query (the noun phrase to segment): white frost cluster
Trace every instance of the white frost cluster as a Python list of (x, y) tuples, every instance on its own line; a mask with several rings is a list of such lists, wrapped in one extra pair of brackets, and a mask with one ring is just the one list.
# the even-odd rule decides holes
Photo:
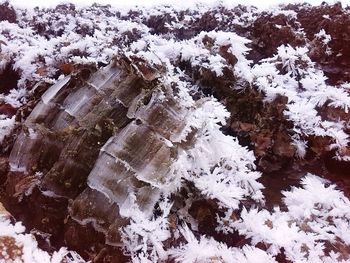
[(326, 33), (327, 32), (323, 29), (322, 29), (318, 32), (320, 33), (315, 34), (315, 37), (322, 41), (323, 45), (326, 49), (325, 51), (327, 55), (331, 55), (332, 54), (332, 50), (331, 49), (328, 45), (329, 43), (332, 39), (330, 35)]
[(342, 260), (341, 254), (343, 249), (349, 249), (350, 243), (350, 203), (349, 199), (345, 197), (343, 193), (335, 189), (335, 185), (326, 185), (329, 183), (312, 174), (308, 174), (301, 180), (302, 188), (294, 187), (289, 191), (283, 192), (286, 210), (278, 207), (272, 212), (266, 210), (252, 209), (248, 210), (244, 209), (241, 214), (241, 220), (230, 223), (231, 227), (238, 230), (242, 234), (252, 239), (252, 245), (262, 242), (268, 247), (267, 251), (272, 255), (276, 255), (283, 249), (287, 258), (293, 262), (350, 262), (349, 260)]
[[(273, 101), (277, 95), (287, 96), (288, 100), (284, 113), (294, 124), (293, 132), (295, 133), (293, 140), (298, 146), (302, 146), (309, 136), (315, 136), (328, 137), (333, 139), (329, 149), (338, 149), (337, 158), (345, 160), (350, 157), (339, 154), (341, 150), (347, 146), (349, 142), (349, 136), (344, 130), (346, 127), (344, 121), (336, 120), (324, 120), (319, 113), (319, 108), (323, 107), (338, 108), (349, 115), (350, 101), (350, 93), (342, 86), (338, 87), (332, 86), (326, 84), (326, 78), (321, 70), (317, 69), (314, 64), (307, 55), (308, 49), (305, 47), (299, 47), (295, 48), (283, 45), (278, 48), (277, 55), (272, 58), (266, 59), (259, 64), (255, 65), (252, 70), (255, 77), (255, 84), (259, 90), (265, 94), (265, 98), (266, 102)], [(297, 147), (300, 156), (301, 158), (304, 151)], [(286, 71), (283, 73), (279, 72), (281, 68)]]
[(196, 110), (188, 121), (189, 125), (198, 130), (193, 147), (187, 150), (183, 150), (177, 161), (174, 162), (172, 168), (173, 172), (177, 178), (185, 179), (192, 182), (201, 193), (209, 198), (217, 200), (221, 206), (228, 208), (237, 209), (242, 199), (251, 198), (257, 201), (262, 201), (263, 197), (261, 191), (263, 187), (257, 180), (260, 176), (259, 172), (254, 171), (255, 166), (254, 164), (255, 158), (252, 152), (239, 145), (236, 139), (225, 135), (220, 130), (220, 123), (225, 125), (225, 118), (228, 114), (223, 105), (212, 99), (207, 100)]
[(171, 236), (169, 226), (168, 218), (172, 204), (167, 200), (159, 202), (159, 205), (162, 212), (162, 215), (156, 218), (147, 218), (144, 213), (139, 210), (135, 203), (132, 207), (133, 210), (130, 224), (121, 229), (123, 244), (127, 253), (131, 258), (133, 262), (150, 263), (168, 259), (168, 252), (165, 251), (163, 243)]
[(10, 118), (4, 115), (1, 115), (0, 113), (0, 146), (3, 141), (4, 137), (9, 135), (13, 129), (15, 125), (15, 116), (14, 116)]
[[(343, 251), (349, 249), (350, 243), (350, 201), (343, 193), (335, 189), (335, 185), (331, 185), (323, 179), (308, 173), (301, 181), (303, 187), (294, 187), (289, 191), (283, 191), (285, 208), (276, 207), (272, 213), (265, 209), (251, 208), (242, 210), (239, 221), (229, 217), (221, 219), (221, 227), (217, 229), (227, 233), (237, 230), (241, 234), (251, 239), (250, 246), (246, 245), (241, 248), (237, 247), (229, 247), (225, 244), (217, 241), (211, 237), (202, 236), (196, 237), (186, 224), (179, 228), (178, 235), (185, 239), (181, 244), (165, 251), (161, 244), (170, 237), (170, 227), (165, 215), (168, 215), (170, 208), (167, 203), (164, 215), (157, 219), (146, 220), (139, 216), (128, 226), (124, 230), (127, 245), (133, 252), (138, 251), (138, 255), (134, 258), (134, 262), (153, 262), (164, 259), (171, 258), (178, 262), (245, 262), (249, 263), (266, 262), (277, 262), (275, 256), (283, 251), (289, 261), (296, 262), (328, 263), (341, 262), (345, 263), (350, 261), (343, 258)], [(256, 248), (257, 244), (266, 246), (266, 251)], [(229, 215), (234, 210), (227, 210)]]
[(242, 249), (229, 247), (223, 243), (218, 242), (212, 238), (201, 236), (199, 241), (194, 235), (188, 227), (184, 226), (180, 231), (182, 236), (185, 238), (186, 242), (179, 247), (170, 250), (170, 256), (175, 259), (175, 262), (189, 263), (198, 262), (228, 262), (257, 263), (276, 263), (277, 261), (270, 255), (264, 251), (258, 248), (246, 245)]

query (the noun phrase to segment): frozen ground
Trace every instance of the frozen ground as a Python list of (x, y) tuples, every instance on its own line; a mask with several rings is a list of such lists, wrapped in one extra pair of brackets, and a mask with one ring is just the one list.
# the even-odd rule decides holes
[[(163, 4), (167, 4), (172, 6), (176, 6), (189, 7), (198, 3), (204, 3), (208, 4), (215, 5), (219, 3), (223, 3), (231, 5), (243, 4), (248, 5), (252, 5), (263, 8), (267, 8), (274, 5), (290, 3), (301, 3), (305, 2), (314, 5), (318, 5), (324, 2), (332, 4), (339, 2), (343, 3), (345, 5), (349, 4), (350, 2), (349, 0), (334, 1), (330, 0), (326, 1), (316, 0), (308, 0), (304, 1), (298, 0), (290, 1), (276, 0), (260, 1), (256, 0), (241, 2), (236, 0), (232, 1), (224, 0), (223, 1), (217, 0), (186, 1), (184, 0), (176, 1), (176, 2), (168, 0), (134, 0), (124, 1), (102, 0), (94, 1), (100, 4), (109, 4), (116, 7), (128, 7), (137, 5), (142, 6), (150, 6)], [(27, 1), (15, 0), (10, 0), (11, 3), (19, 7), (33, 7), (37, 6), (42, 7), (51, 7), (61, 3), (68, 3), (68, 1), (56, 0), (50, 0), (46, 1), (38, 0)], [(92, 1), (82, 0), (74, 0), (69, 2), (79, 5), (83, 6), (92, 4)]]
[[(50, 242), (76, 249), (87, 259), (115, 258), (123, 253), (134, 262), (156, 262), (170, 260), (184, 262), (350, 262), (350, 220), (349, 181), (350, 85), (349, 10), (338, 5), (277, 7), (266, 12), (244, 7), (232, 8), (232, 4), (212, 3), (185, 10), (169, 7), (120, 9), (99, 6), (76, 8), (66, 5), (53, 9), (24, 12), (18, 6), (16, 16), (0, 22), (1, 71), (0, 120), (1, 164), (1, 196), (16, 219), (20, 218), (41, 242), (41, 246), (57, 252), (52, 255), (39, 249), (21, 225), (10, 220), (7, 215), (0, 218), (0, 259), (33, 262), (39, 253), (47, 262), (65, 256), (67, 250), (51, 246)], [(115, 106), (114, 101), (128, 110), (116, 120), (125, 119), (127, 123), (118, 130), (115, 119), (110, 128), (100, 125), (99, 118)], [(140, 134), (141, 126), (155, 143), (131, 143), (134, 135)], [(111, 86), (109, 80), (129, 81), (138, 80), (127, 85)], [(152, 149), (146, 158), (132, 159), (147, 148)], [(161, 107), (167, 108), (158, 119), (151, 114)], [(116, 166), (126, 168), (127, 180), (123, 179)], [(7, 247), (15, 242), (16, 253), (9, 255)], [(126, 101), (124, 89), (137, 92)], [(158, 158), (165, 160), (166, 166), (157, 167)], [(175, 124), (175, 132), (169, 133), (167, 127)], [(54, 154), (59, 156), (54, 162), (49, 158)], [(154, 144), (162, 150), (154, 151)], [(68, 180), (73, 173), (76, 180)]]

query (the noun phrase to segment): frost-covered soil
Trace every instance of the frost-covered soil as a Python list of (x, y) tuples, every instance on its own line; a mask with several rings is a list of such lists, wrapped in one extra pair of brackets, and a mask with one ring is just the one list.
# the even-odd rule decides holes
[[(21, 224), (0, 215), (0, 261), (9, 262), (9, 253), (14, 262), (59, 262), (64, 256), (68, 262), (81, 262), (78, 256), (61, 247), (76, 250), (87, 260), (106, 262), (163, 262), (350, 262), (350, 63), (350, 11), (338, 5), (313, 7), (306, 5), (290, 5), (263, 12), (252, 7), (200, 6), (189, 11), (165, 6), (147, 9), (117, 10), (107, 6), (95, 6), (79, 9), (71, 5), (62, 5), (52, 9), (21, 10), (4, 3), (0, 7), (0, 140), (1, 145), (0, 166), (1, 200), (14, 217), (23, 223), (33, 235), (25, 234)], [(69, 206), (69, 200), (63, 204), (41, 198), (33, 188), (32, 180), (20, 181), (15, 189), (31, 189), (20, 197), (11, 195), (8, 190), (14, 173), (9, 173), (8, 157), (23, 122), (48, 87), (67, 75), (89, 68), (100, 68), (108, 64), (111, 58), (125, 56), (137, 66), (140, 59), (157, 68), (163, 68), (160, 80), (176, 87), (180, 94), (177, 99), (187, 107), (195, 109), (186, 118), (185, 133), (196, 132), (196, 138), (186, 150), (181, 151), (170, 166), (166, 185), (154, 185), (161, 193), (152, 214), (145, 214), (139, 208), (137, 202), (131, 203), (126, 216), (129, 222), (120, 228), (121, 247), (106, 246), (103, 235), (88, 224), (83, 226), (77, 222), (68, 224), (64, 216)], [(41, 251), (32, 236), (37, 238), (41, 248), (48, 252)]]
[(38, 244), (35, 238), (32, 234), (25, 233), (25, 227), (19, 222), (15, 223), (12, 217), (3, 207), (0, 202), (0, 262), (24, 262), (43, 263), (80, 262), (84, 262), (84, 260), (76, 253), (63, 248), (56, 252), (49, 253), (38, 248)]

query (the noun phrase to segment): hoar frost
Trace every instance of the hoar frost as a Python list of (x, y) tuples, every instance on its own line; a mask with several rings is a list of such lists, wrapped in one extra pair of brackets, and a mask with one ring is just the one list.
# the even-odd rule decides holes
[[(284, 96), (288, 99), (282, 114), (292, 125), (288, 132), (297, 158), (306, 158), (310, 137), (330, 138), (329, 150), (334, 150), (339, 160), (350, 161), (345, 149), (349, 146), (349, 121), (322, 118), (321, 110), (336, 109), (348, 115), (350, 105), (349, 84), (331, 86), (323, 73), (308, 56), (309, 46), (280, 45), (272, 57), (262, 59), (255, 64), (246, 58), (252, 41), (235, 33), (216, 29), (197, 33), (179, 40), (168, 34), (155, 34), (150, 28), (139, 21), (123, 20), (117, 16), (91, 15), (98, 7), (86, 8), (77, 16), (62, 14), (51, 20), (54, 30), (63, 32), (52, 37), (41, 36), (25, 24), (31, 15), (22, 12), (18, 25), (1, 20), (1, 56), (0, 68), (5, 68), (11, 61), (14, 70), (21, 72), (18, 87), (10, 90), (7, 95), (0, 94), (0, 100), (17, 109), (26, 104), (28, 95), (25, 88), (28, 81), (36, 82), (44, 80), (49, 83), (55, 82), (58, 66), (76, 64), (108, 64), (114, 56), (124, 55), (131, 61), (145, 61), (156, 68), (161, 65), (160, 82), (174, 89), (175, 109), (166, 108), (169, 93), (158, 87), (149, 100), (156, 105), (167, 109), (162, 112), (179, 119), (178, 134), (170, 135), (152, 125), (150, 112), (156, 109), (137, 103), (146, 95), (133, 85), (139, 94), (131, 99), (123, 93), (110, 96), (109, 81), (119, 74), (119, 70), (109, 66), (101, 69), (103, 77), (99, 79), (98, 73), (58, 108), (65, 114), (76, 117), (82, 129), (92, 125), (100, 129), (98, 119), (85, 119), (87, 105), (94, 104), (93, 96), (97, 100), (103, 91), (105, 98), (115, 98), (100, 104), (110, 110), (110, 104), (116, 103), (132, 121), (124, 132), (104, 142), (99, 154), (110, 161), (100, 158), (88, 180), (89, 189), (81, 194), (74, 204), (100, 207), (89, 200), (99, 198), (111, 206), (101, 211), (93, 210), (87, 219), (76, 211), (75, 218), (81, 224), (92, 223), (99, 232), (107, 233), (98, 219), (103, 212), (126, 218), (128, 223), (120, 227), (122, 246), (133, 262), (153, 262), (171, 260), (179, 262), (277, 262), (276, 256), (282, 253), (292, 262), (349, 262), (341, 253), (349, 249), (350, 200), (333, 185), (314, 175), (308, 174), (300, 180), (302, 185), (283, 192), (283, 204), (270, 211), (264, 208), (263, 184), (258, 181), (262, 174), (256, 169), (254, 153), (239, 144), (238, 139), (223, 134), (221, 130), (230, 116), (222, 101), (200, 94), (201, 98), (196, 100), (191, 96), (200, 90), (199, 83), (191, 80), (191, 74), (180, 69), (179, 63), (184, 63), (201, 74), (207, 70), (220, 79), (228, 69), (238, 81), (244, 80), (245, 85), (228, 87), (239, 90), (254, 89), (262, 94), (266, 104), (273, 103), (277, 96)], [(124, 160), (121, 152), (130, 134), (139, 132), (140, 125), (165, 152), (176, 150), (167, 168), (155, 174), (151, 165), (137, 169)], [(196, 197), (215, 203), (221, 213), (216, 215), (218, 233), (229, 235), (237, 232), (250, 241), (250, 245), (233, 247), (198, 232), (198, 223), (188, 211)], [(57, 254), (51, 256), (37, 249), (36, 243), (26, 242), (29, 237), (19, 223), (12, 225), (10, 221), (0, 220), (0, 232), (30, 244), (24, 262), (55, 262)], [(37, 113), (46, 107), (57, 107), (57, 95), (65, 89), (71, 77), (63, 77), (43, 95)], [(197, 13), (166, 24), (167, 29), (188, 29), (195, 18), (203, 17), (208, 8), (198, 9)], [(121, 185), (129, 187), (128, 192), (116, 195), (111, 188), (121, 186), (108, 178), (117, 162), (124, 174), (133, 176), (120, 179)], [(232, 18), (220, 13), (217, 19), (229, 19), (239, 25), (253, 25), (256, 15), (250, 8), (241, 16)], [(0, 115), (0, 142), (11, 132), (15, 124), (15, 117)], [(314, 35), (324, 46), (328, 55), (333, 54), (330, 48), (331, 36), (323, 29)], [(176, 17), (172, 8), (160, 7), (155, 10), (139, 10), (145, 18), (170, 13)], [(28, 139), (40, 142), (42, 135), (29, 120)], [(133, 70), (148, 82), (153, 76), (134, 64)], [(293, 11), (274, 10), (274, 15), (284, 15), (296, 20), (298, 14)], [(181, 208), (175, 202), (183, 190), (187, 191), (188, 197)], [(11, 167), (14, 172), (27, 172), (26, 167), (13, 162)], [(56, 128), (66, 127), (69, 118), (57, 118)], [(83, 38), (77, 31), (82, 24), (86, 32)], [(37, 22), (46, 22), (44, 11), (40, 11), (43, 16)], [(173, 246), (165, 246), (171, 240), (175, 240)], [(59, 256), (65, 254), (66, 250), (60, 250)], [(124, 129), (125, 123), (120, 123), (120, 129)], [(67, 157), (71, 153), (66, 147)], [(78, 144), (85, 145), (82, 139)], [(134, 90), (126, 85), (129, 91)]]

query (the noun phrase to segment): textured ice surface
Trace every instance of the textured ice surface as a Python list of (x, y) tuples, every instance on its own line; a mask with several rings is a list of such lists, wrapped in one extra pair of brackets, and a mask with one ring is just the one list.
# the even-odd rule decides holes
[(11, 153), (10, 164), (12, 171), (21, 171), (27, 174), (34, 174), (39, 171), (43, 174), (39, 187), (42, 191), (51, 192), (55, 195), (74, 200), (70, 210), (72, 217), (82, 224), (92, 223), (97, 230), (106, 233), (108, 243), (117, 243), (109, 232), (117, 232), (115, 227), (119, 227), (123, 220), (120, 216), (128, 216), (132, 204), (136, 202), (140, 210), (150, 216), (160, 193), (159, 188), (164, 184), (172, 162), (177, 158), (177, 139), (185, 128), (185, 119), (189, 110), (174, 100), (172, 88), (163, 85), (154, 80), (145, 80), (131, 70), (113, 63), (91, 74), (86, 81), (75, 75), (65, 77), (49, 88), (42, 96), (41, 100), (27, 119)]

